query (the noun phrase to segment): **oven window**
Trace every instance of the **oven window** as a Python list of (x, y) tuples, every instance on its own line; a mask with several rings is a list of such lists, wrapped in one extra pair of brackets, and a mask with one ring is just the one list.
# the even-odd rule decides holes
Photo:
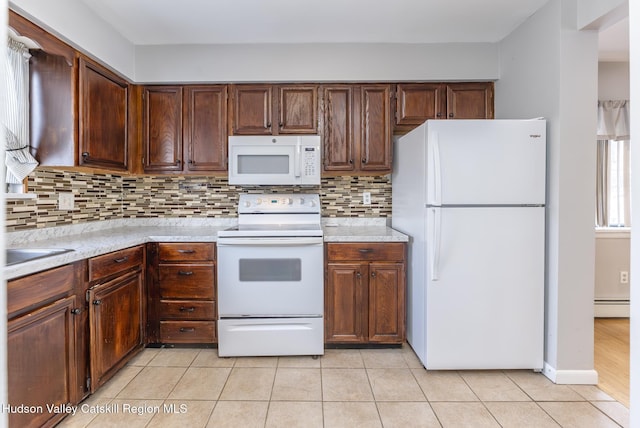
[(289, 174), (289, 155), (238, 155), (237, 169), (239, 174)]
[(239, 278), (241, 282), (273, 282), (277, 281), (282, 282), (297, 282), (301, 281), (301, 259), (268, 259), (239, 259)]

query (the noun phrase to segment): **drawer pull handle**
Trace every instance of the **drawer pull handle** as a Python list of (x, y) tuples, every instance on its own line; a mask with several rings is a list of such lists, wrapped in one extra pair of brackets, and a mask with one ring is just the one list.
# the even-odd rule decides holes
[(182, 327), (178, 330), (181, 332), (185, 333), (190, 332), (194, 332), (195, 330), (195, 328), (193, 327), (185, 328), (187, 327)]
[(191, 313), (195, 311), (195, 307), (180, 307), (179, 311), (182, 312), (187, 312)]
[(184, 276), (188, 276), (193, 275), (193, 271), (178, 271), (178, 275)]
[(195, 250), (191, 249), (179, 249), (178, 252), (184, 254), (190, 254), (195, 253)]
[(360, 250), (359, 248), (359, 252), (364, 254), (373, 252), (375, 250), (368, 248), (361, 248)]
[(114, 262), (117, 263), (122, 263), (128, 260), (128, 256), (124, 256), (126, 257), (118, 258), (119, 259), (114, 259)]

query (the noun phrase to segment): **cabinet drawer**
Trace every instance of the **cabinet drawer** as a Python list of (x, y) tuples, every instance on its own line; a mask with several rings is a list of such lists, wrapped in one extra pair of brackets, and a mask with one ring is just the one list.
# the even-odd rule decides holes
[(403, 261), (405, 257), (405, 247), (403, 243), (365, 243), (343, 244), (333, 244), (327, 244), (327, 260), (352, 260), (375, 261)]
[(22, 312), (30, 308), (34, 308), (48, 302), (67, 295), (72, 292), (74, 285), (74, 265), (66, 265), (64, 266), (52, 269), (7, 282), (7, 310), (9, 318)]
[(160, 261), (211, 261), (215, 260), (215, 248), (213, 243), (187, 243), (181, 242), (179, 243), (162, 243), (158, 244)]
[(91, 258), (88, 262), (89, 282), (102, 278), (107, 277), (143, 264), (144, 256), (142, 245), (122, 250)]
[(159, 315), (161, 319), (203, 320), (214, 320), (216, 313), (214, 301), (204, 301), (184, 300), (180, 301), (170, 300), (160, 300), (160, 313)]
[(214, 264), (166, 264), (159, 266), (159, 279), (160, 297), (166, 299), (214, 299)]
[(215, 343), (216, 334), (215, 321), (160, 321), (160, 340), (164, 343)]

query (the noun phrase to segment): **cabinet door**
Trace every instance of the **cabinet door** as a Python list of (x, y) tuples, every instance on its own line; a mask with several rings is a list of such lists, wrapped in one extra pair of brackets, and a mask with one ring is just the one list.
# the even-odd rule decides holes
[(144, 110), (143, 127), (144, 155), (143, 164), (145, 172), (159, 172), (182, 171), (182, 87), (174, 86), (163, 86), (159, 87), (148, 87), (144, 89)]
[(28, 413), (9, 412), (9, 426), (14, 427), (37, 427), (61, 419), (61, 415), (48, 413), (46, 405), (76, 404), (79, 398), (74, 396), (73, 390), (76, 383), (74, 321), (72, 313), (75, 297), (68, 297), (43, 308), (9, 321), (7, 341), (8, 375), (8, 401), (13, 406), (42, 406), (44, 412)]
[(428, 119), (444, 118), (446, 110), (446, 87), (442, 84), (425, 83), (423, 84), (398, 84), (396, 92), (396, 125), (419, 125)]
[(79, 94), (79, 139), (81, 156), (78, 163), (82, 166), (98, 166), (122, 170), (126, 170), (128, 165), (127, 125), (128, 87), (127, 82), (110, 72), (80, 57), (79, 66), (80, 89)]
[(390, 172), (392, 163), (392, 142), (390, 101), (391, 91), (389, 85), (361, 85), (360, 106), (360, 170), (365, 171), (374, 171), (378, 173)]
[(142, 330), (143, 326), (142, 297), (142, 275), (140, 271), (135, 271), (107, 283), (95, 287), (89, 290), (89, 302), (92, 393), (109, 378), (123, 365), (136, 349), (142, 346), (143, 342)]
[(185, 122), (183, 133), (185, 150), (187, 157), (186, 169), (190, 171), (225, 171), (227, 167), (227, 120), (226, 101), (227, 95), (226, 86), (208, 86), (204, 87), (186, 87), (185, 92), (184, 112)]
[(232, 91), (232, 135), (272, 135), (272, 85), (234, 85)]
[(325, 341), (329, 343), (334, 342), (338, 343), (347, 342), (364, 342), (367, 328), (367, 301), (368, 297), (367, 286), (368, 269), (366, 263), (328, 263), (327, 270), (327, 278), (325, 294)]
[(494, 117), (493, 106), (493, 83), (489, 82), (481, 82), (477, 83), (469, 83), (447, 84), (447, 117), (451, 119), (491, 119)]
[(388, 263), (372, 262), (369, 267), (369, 311), (368, 334), (370, 342), (401, 343), (404, 339), (405, 295), (405, 275), (403, 263)]
[(355, 170), (354, 156), (354, 144), (353, 101), (353, 86), (341, 86), (326, 86), (322, 87), (323, 110), (323, 132), (324, 160), (323, 167), (325, 171), (351, 171)]
[(317, 86), (306, 86), (294, 85), (292, 86), (278, 86), (278, 92), (279, 114), (278, 133), (283, 134), (316, 134), (318, 117), (317, 110)]

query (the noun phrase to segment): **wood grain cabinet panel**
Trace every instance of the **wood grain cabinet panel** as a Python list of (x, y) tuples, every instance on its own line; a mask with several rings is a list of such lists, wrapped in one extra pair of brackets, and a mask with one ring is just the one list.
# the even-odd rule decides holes
[(94, 287), (89, 290), (89, 304), (91, 360), (91, 383), (93, 392), (115, 374), (143, 343), (143, 282), (140, 269), (117, 278), (112, 281)]
[(273, 89), (272, 85), (233, 85), (231, 99), (232, 108), (231, 135), (272, 135), (272, 93)]
[(183, 129), (184, 151), (187, 157), (186, 170), (194, 172), (205, 171), (227, 171), (227, 95), (226, 86), (217, 85), (215, 86), (206, 86), (186, 87), (184, 94), (184, 116), (185, 120)]
[(493, 83), (460, 83), (447, 85), (447, 117), (450, 119), (491, 119), (494, 117), (493, 104)]
[(278, 134), (317, 134), (318, 115), (317, 86), (312, 85), (308, 86), (296, 85), (287, 86), (281, 85), (277, 87), (278, 97), (278, 101), (277, 110), (279, 113)]
[(82, 57), (79, 60), (79, 78), (80, 82), (79, 97), (79, 138), (80, 154), (79, 165), (84, 166), (93, 166), (119, 170), (128, 170), (128, 120), (129, 86), (126, 80), (98, 65)]
[(325, 343), (360, 343), (400, 344), (405, 340), (405, 329), (406, 245), (402, 243), (328, 243), (326, 248), (325, 319)]
[(143, 95), (144, 105), (143, 122), (143, 138), (144, 144), (143, 167), (146, 172), (169, 172), (182, 171), (183, 152), (182, 137), (182, 96), (183, 88), (179, 86), (162, 86), (158, 87), (145, 87)]
[(354, 160), (356, 155), (354, 151), (355, 146), (354, 137), (354, 87), (349, 85), (333, 85), (321, 87), (323, 106), (322, 114), (323, 118), (323, 151), (324, 155), (323, 164), (324, 171), (354, 171), (356, 166)]
[(149, 281), (148, 297), (149, 319), (147, 333), (149, 343), (187, 343), (212, 344), (216, 342), (216, 327), (217, 313), (216, 309), (215, 244), (211, 243), (176, 242), (172, 243), (152, 243), (147, 245), (150, 258), (147, 269)]
[(361, 162), (360, 167), (361, 171), (391, 172), (392, 162), (392, 138), (391, 103), (391, 85), (366, 85), (361, 87), (361, 123), (360, 152)]
[(412, 84), (398, 84), (396, 88), (397, 105), (396, 110), (396, 125), (411, 125), (418, 126), (428, 119), (438, 119), (446, 116), (446, 86), (438, 83), (430, 84)]
[(74, 315), (75, 297), (70, 296), (18, 318), (9, 321), (7, 337), (8, 385), (8, 401), (11, 406), (41, 406), (46, 411), (28, 413), (8, 412), (9, 427), (29, 427), (52, 426), (67, 414), (48, 413), (46, 405), (61, 405), (77, 403), (81, 397), (77, 397), (74, 391), (77, 380), (75, 345)]

